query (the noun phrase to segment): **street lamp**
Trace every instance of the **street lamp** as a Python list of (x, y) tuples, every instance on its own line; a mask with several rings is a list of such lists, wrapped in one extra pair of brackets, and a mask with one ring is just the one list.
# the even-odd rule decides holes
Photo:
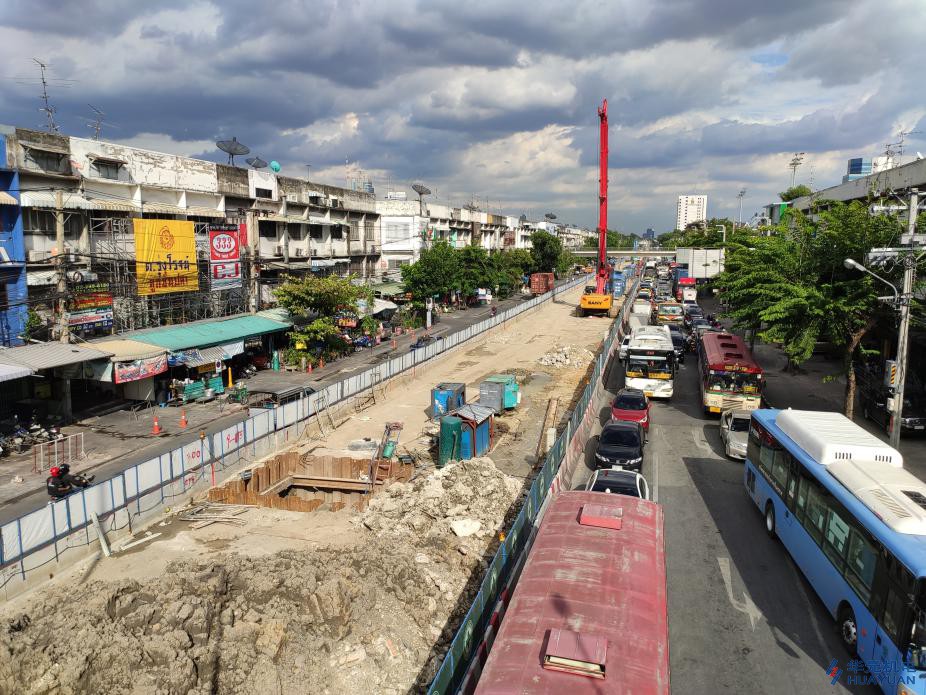
[[(899, 308), (901, 313), (901, 318), (898, 337), (896, 384), (893, 385), (893, 392), (891, 412), (891, 421), (889, 433), (890, 443), (895, 449), (899, 449), (902, 421), (907, 352), (907, 341), (910, 312), (905, 310), (909, 300), (906, 294), (902, 298), (896, 286), (851, 258), (845, 258), (844, 263), (845, 269), (862, 271), (877, 279), (892, 289), (895, 306)], [(881, 299), (890, 299), (889, 296)]]
[(722, 233), (723, 235), (722, 239), (724, 244), (726, 243), (726, 226), (725, 224), (721, 224), (714, 228), (718, 228), (722, 229)]

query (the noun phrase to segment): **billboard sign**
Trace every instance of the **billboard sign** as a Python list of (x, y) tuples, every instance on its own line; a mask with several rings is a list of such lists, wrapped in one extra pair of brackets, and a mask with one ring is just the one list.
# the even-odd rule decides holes
[(212, 290), (222, 290), (242, 287), (240, 256), (240, 247), (242, 236), (242, 225), (232, 224), (210, 224), (209, 229), (210, 257), (210, 284)]
[(136, 250), (136, 270), (139, 295), (146, 296), (199, 290), (198, 271), (193, 222), (175, 220), (133, 219)]
[(152, 358), (135, 360), (126, 362), (117, 362), (113, 364), (113, 377), (115, 383), (123, 383), (145, 379), (167, 371), (168, 367), (167, 355), (163, 354)]

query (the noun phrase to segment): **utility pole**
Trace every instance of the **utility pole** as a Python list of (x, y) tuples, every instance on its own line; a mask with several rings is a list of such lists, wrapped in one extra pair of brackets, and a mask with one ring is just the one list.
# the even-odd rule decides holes
[(744, 186), (737, 195), (739, 199), (739, 212), (738, 216), (737, 223), (742, 228), (742, 218), (743, 200), (747, 190)]
[[(907, 360), (909, 323), (916, 264), (916, 256), (912, 253), (903, 256), (904, 268), (903, 288), (900, 300), (900, 324), (898, 337), (897, 360), (897, 383), (894, 389), (890, 434), (890, 443), (895, 449), (899, 448), (902, 425), (902, 420)], [(910, 192), (908, 230), (910, 244), (913, 245), (916, 231), (916, 220), (918, 212), (918, 190), (914, 188)]]
[(55, 259), (57, 284), (58, 340), (63, 343), (69, 343), (69, 324), (67, 312), (67, 283), (65, 257), (65, 231), (63, 201), (63, 193), (60, 189), (55, 191), (56, 254)]
[(249, 273), (248, 282), (249, 286), (248, 293), (249, 312), (254, 314), (258, 311), (260, 306), (259, 285), (259, 274), (260, 270), (258, 254), (259, 248), (259, 224), (256, 213), (250, 210), (246, 214), (246, 221), (248, 248)]

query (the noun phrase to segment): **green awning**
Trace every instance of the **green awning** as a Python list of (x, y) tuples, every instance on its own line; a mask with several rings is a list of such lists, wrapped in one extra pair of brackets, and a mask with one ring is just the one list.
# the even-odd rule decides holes
[(390, 296), (402, 294), (405, 294), (404, 284), (400, 283), (383, 283), (385, 284), (370, 286), (374, 293), (379, 293), (384, 296)]
[(174, 326), (130, 332), (119, 337), (146, 343), (150, 345), (157, 345), (171, 351), (183, 350), (213, 346), (280, 331), (287, 330), (292, 327), (292, 323), (273, 320), (259, 316), (250, 315), (223, 320), (204, 321)]

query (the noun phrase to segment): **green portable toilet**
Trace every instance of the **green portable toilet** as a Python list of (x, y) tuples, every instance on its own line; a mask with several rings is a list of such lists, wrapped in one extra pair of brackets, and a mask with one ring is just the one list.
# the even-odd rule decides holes
[(452, 416), (443, 416), (440, 421), (439, 448), (439, 455), (437, 467), (442, 468), (450, 461), (460, 458), (461, 450), (462, 428), (462, 419)]
[(520, 403), (521, 397), (516, 377), (509, 374), (499, 374), (488, 377), (485, 381), (496, 383), (500, 383), (504, 385), (504, 390), (502, 404), (505, 409), (510, 409), (514, 408)]

